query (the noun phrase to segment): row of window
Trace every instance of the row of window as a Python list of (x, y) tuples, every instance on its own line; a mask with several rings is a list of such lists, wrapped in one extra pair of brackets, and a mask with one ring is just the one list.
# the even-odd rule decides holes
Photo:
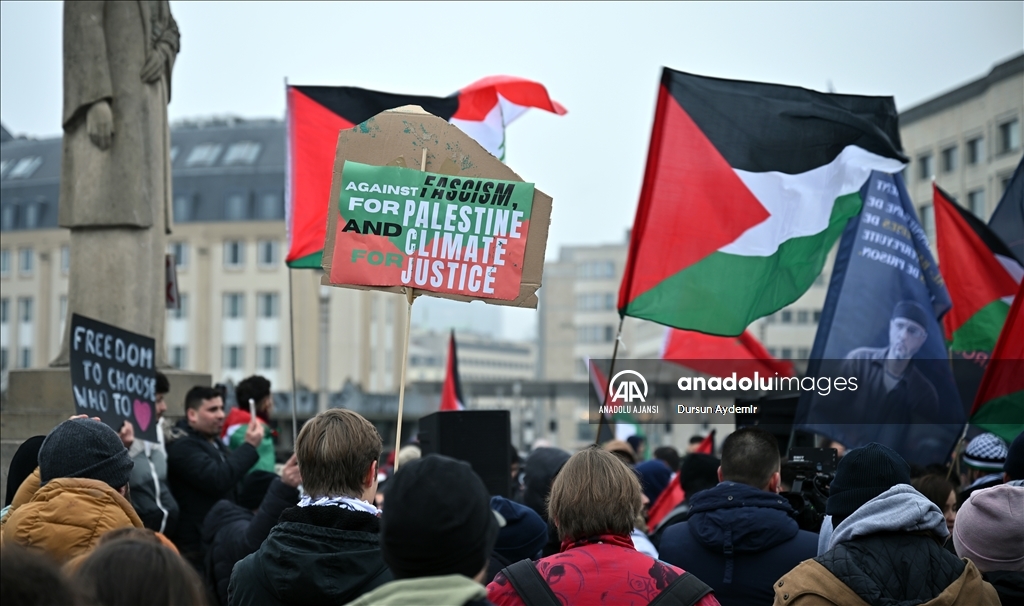
[[(34, 309), (34, 302), (32, 297), (17, 297), (17, 318), (20, 323), (30, 323), (33, 321)], [(10, 321), (11, 303), (9, 298), (3, 297), (0, 301), (0, 323), (5, 325)]]
[(576, 343), (609, 343), (614, 341), (615, 333), (615, 326), (611, 325), (586, 325), (582, 326), (578, 326), (576, 330), (577, 334)]
[[(803, 347), (799, 348), (785, 347), (778, 348), (774, 347), (768, 347), (767, 350), (770, 356), (774, 358), (786, 360), (807, 360), (810, 356), (810, 348)], [(793, 356), (795, 350), (796, 357)]]
[[(280, 360), (279, 347), (275, 345), (256, 345), (255, 350), (255, 365), (258, 370), (273, 370), (279, 367)], [(227, 370), (242, 370), (245, 366), (245, 356), (247, 347), (243, 345), (225, 345), (222, 349), (222, 369)], [(168, 364), (179, 369), (189, 368), (189, 350), (187, 345), (175, 345), (167, 347)]]
[(615, 278), (615, 265), (613, 261), (594, 261), (581, 263), (577, 267), (577, 278), (582, 279), (608, 279)]
[(615, 293), (589, 293), (577, 295), (577, 310), (582, 311), (599, 311), (612, 310), (616, 309), (616, 297)]
[[(280, 191), (266, 191), (260, 192), (232, 191), (224, 199), (219, 219), (231, 221), (254, 220), (280, 220), (284, 218), (284, 208), (282, 195)], [(201, 201), (198, 193), (183, 192), (175, 194), (172, 209), (175, 222), (183, 223), (197, 220)]]
[(34, 200), (23, 200), (15, 197), (12, 202), (3, 205), (0, 215), (0, 228), (6, 231), (18, 229), (35, 229), (44, 224), (50, 207), (48, 202), (43, 196), (39, 196)]
[[(1018, 117), (1004, 122), (998, 126), (996, 154), (1000, 155), (1017, 151), (1021, 146), (1021, 124)], [(966, 141), (964, 146), (966, 165), (973, 166), (981, 164), (985, 159), (984, 137), (978, 136)], [(953, 173), (960, 167), (960, 150), (958, 144), (953, 144), (942, 149), (939, 154), (940, 169), (942, 173)], [(917, 157), (917, 177), (921, 180), (931, 180), (935, 175), (935, 162), (931, 152), (922, 154)]]
[[(256, 302), (256, 318), (269, 319), (279, 318), (281, 313), (280, 293), (259, 292), (255, 294)], [(222, 316), (227, 319), (241, 319), (246, 317), (246, 293), (228, 292), (222, 295)], [(190, 315), (190, 297), (188, 293), (179, 293), (180, 300), (179, 307), (168, 311), (169, 318), (179, 320), (188, 319)]]
[[(262, 143), (251, 141), (239, 141), (229, 144), (221, 162), (221, 166), (236, 166), (253, 165), (257, 160), (262, 149)], [(191, 168), (208, 167), (214, 165), (220, 157), (225, 145), (218, 143), (206, 142), (192, 147), (184, 158), (183, 166)], [(172, 165), (180, 154), (179, 146), (172, 146), (170, 152)]]
[[(32, 248), (26, 247), (18, 249), (17, 254), (17, 270), (19, 275), (27, 277), (32, 276), (34, 269), (34, 252)], [(0, 277), (7, 277), (11, 275), (12, 271), (12, 251), (9, 249), (0, 249)], [(67, 267), (65, 264), (65, 258), (69, 259), (69, 255), (65, 255), (63, 247), (61, 258), (63, 271), (67, 273)]]
[(821, 316), (821, 310), (798, 310), (784, 309), (765, 317), (766, 323), (797, 324), (805, 325), (808, 324), (819, 324)]
[[(32, 358), (33, 352), (31, 347), (21, 347), (18, 351), (17, 366), (14, 368), (25, 369), (32, 367)], [(10, 359), (9, 358), (10, 354), (7, 346), (0, 348), (0, 372), (5, 372), (9, 370)]]
[(21, 158), (15, 159), (0, 160), (0, 179), (22, 179), (31, 177), (42, 164), (42, 158), (39, 156), (29, 156)]

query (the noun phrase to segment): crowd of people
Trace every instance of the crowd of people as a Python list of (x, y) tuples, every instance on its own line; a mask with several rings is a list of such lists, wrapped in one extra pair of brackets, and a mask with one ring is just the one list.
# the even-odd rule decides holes
[(275, 460), (270, 382), (253, 376), (236, 386), (237, 405), (225, 414), (222, 391), (196, 386), (184, 397), (185, 419), (165, 427), (167, 379), (157, 375), (158, 442), (136, 440), (129, 424), (118, 433), (96, 419), (74, 416), (45, 435), (24, 442), (12, 461), (0, 531), (0, 596), (3, 604), (151, 604), (564, 605), (568, 604), (793, 605), (925, 604), (931, 606), (1024, 604), (1024, 433), (1008, 445), (994, 434), (979, 434), (949, 466), (918, 468), (884, 445), (872, 443), (843, 453), (814, 526), (809, 528), (794, 509), (776, 437), (757, 427), (740, 427), (722, 442), (718, 455), (659, 447), (648, 460), (643, 439), (614, 440), (573, 453), (545, 445), (511, 461), (512, 497), (492, 496), (469, 463), (438, 455), (424, 456), (414, 444), (387, 456), (375, 425), (351, 410), (331, 409), (304, 423), (293, 453), (283, 464)]

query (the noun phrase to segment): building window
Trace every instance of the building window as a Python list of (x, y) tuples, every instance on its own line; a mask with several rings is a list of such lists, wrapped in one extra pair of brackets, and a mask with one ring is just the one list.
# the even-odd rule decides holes
[(0, 299), (0, 324), (7, 324), (9, 321), (10, 304), (8, 298)]
[(168, 245), (168, 253), (174, 256), (175, 262), (175, 266), (178, 271), (187, 268), (188, 264), (188, 253), (189, 251), (187, 242), (173, 242)]
[(777, 358), (778, 354), (778, 349), (774, 347), (768, 347), (767, 350), (768, 354), (773, 358)]
[(260, 318), (278, 318), (280, 314), (280, 298), (278, 293), (257, 293), (257, 316)]
[(60, 296), (59, 301), (59, 307), (60, 333), (63, 334), (66, 320), (68, 305), (68, 297), (66, 294)]
[(19, 356), (20, 360), (20, 368), (31, 368), (32, 364), (32, 351), (31, 347), (21, 347)]
[(810, 348), (797, 348), (797, 359), (806, 360), (810, 358)]
[(276, 267), (278, 263), (278, 242), (275, 240), (261, 240), (257, 242), (258, 264), (262, 267)]
[(173, 163), (179, 154), (180, 149), (176, 146), (172, 146), (169, 153), (170, 157), (170, 161), (173, 165)]
[(23, 220), (23, 227), (26, 229), (35, 229), (39, 227), (41, 216), (45, 207), (45, 200), (40, 200), (36, 202), (27, 202), (24, 207)]
[(807, 324), (809, 321), (809, 313), (806, 309), (797, 311), (797, 316), (796, 320), (797, 324)]
[(66, 275), (69, 273), (70, 263), (70, 249), (69, 245), (62, 245), (60, 254), (61, 264), (60, 266), (62, 274)]
[(935, 235), (935, 224), (934, 209), (931, 204), (927, 204), (921, 207), (921, 224), (929, 240), (934, 241)]
[(26, 324), (33, 322), (33, 299), (30, 297), (18, 297), (18, 312), (19, 322)]
[(980, 164), (984, 159), (983, 137), (976, 137), (966, 142), (967, 165), (973, 165), (971, 166)]
[(181, 320), (189, 318), (189, 297), (187, 293), (179, 293), (179, 304), (178, 308), (169, 310), (169, 314), (172, 319)]
[(8, 369), (8, 348), (4, 347), (0, 349), (0, 372), (6, 372)]
[(258, 347), (258, 362), (257, 367), (260, 369), (276, 369), (278, 366), (278, 347), (274, 345), (264, 345)]
[(42, 163), (42, 158), (37, 156), (21, 158), (10, 171), (8, 178), (12, 179), (27, 178), (31, 176), (39, 167)]
[(1021, 136), (1020, 121), (1015, 118), (999, 125), (999, 135), (1000, 153), (1007, 153), (1015, 151), (1019, 149), (1021, 144)]
[(785, 324), (789, 324), (793, 322), (793, 314), (791, 310), (782, 310), (781, 313), (781, 323)]
[(31, 275), (33, 271), (34, 261), (34, 256), (32, 248), (23, 248), (19, 250), (19, 273), (23, 275)]
[(281, 195), (276, 192), (265, 192), (259, 196), (257, 208), (257, 219), (266, 220), (281, 220), (284, 216), (284, 208)]
[(957, 164), (958, 148), (955, 146), (944, 148), (941, 152), (942, 171), (945, 173), (950, 173), (956, 170)]
[(226, 166), (233, 165), (250, 165), (254, 163), (258, 156), (261, 149), (261, 144), (257, 142), (247, 141), (242, 141), (231, 144), (226, 152), (222, 163)]
[(934, 175), (933, 158), (931, 154), (925, 154), (918, 157), (918, 178), (921, 180), (930, 180)]
[(171, 365), (176, 368), (181, 369), (186, 368), (188, 363), (187, 356), (187, 347), (185, 346), (176, 345), (169, 348), (169, 359)]
[(813, 322), (814, 324), (818, 324), (821, 320), (822, 312), (821, 310), (815, 310), (813, 313)]
[(6, 177), (8, 170), (12, 168), (14, 164), (14, 160), (0, 160), (0, 179)]
[(224, 266), (230, 268), (239, 268), (244, 266), (244, 253), (245, 251), (244, 242), (239, 240), (229, 240), (224, 243)]
[(173, 221), (180, 223), (192, 221), (194, 217), (195, 203), (194, 196), (184, 195), (176, 195), (173, 200)]
[(11, 257), (9, 249), (2, 249), (0, 252), (0, 276), (7, 277), (10, 273)]
[(223, 295), (224, 315), (225, 318), (232, 319), (243, 318), (245, 314), (244, 304), (245, 300), (244, 293), (226, 293)]
[(582, 263), (578, 268), (577, 275), (583, 279), (606, 279), (615, 277), (615, 266), (613, 261), (594, 261)]
[(793, 352), (792, 348), (784, 347), (781, 350), (781, 358), (784, 359), (789, 360), (793, 359)]
[(242, 346), (236, 345), (229, 345), (224, 347), (223, 352), (223, 367), (227, 370), (237, 370), (242, 368), (244, 364), (244, 351)]
[(235, 192), (229, 195), (225, 201), (225, 219), (232, 221), (241, 221), (249, 218), (248, 200), (248, 196), (242, 193)]
[(967, 197), (969, 210), (976, 216), (985, 221), (986, 215), (984, 189), (978, 189), (968, 193)]
[(185, 161), (186, 167), (209, 166), (213, 165), (216, 161), (223, 147), (219, 144), (209, 143), (204, 143), (193, 148), (190, 152)]

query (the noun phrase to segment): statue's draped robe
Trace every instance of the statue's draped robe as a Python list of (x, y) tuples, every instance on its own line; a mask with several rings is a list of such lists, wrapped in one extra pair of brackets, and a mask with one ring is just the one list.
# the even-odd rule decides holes
[[(163, 337), (165, 317), (165, 235), (171, 227), (171, 182), (167, 104), (170, 98), (170, 74), (179, 46), (179, 33), (166, 1), (64, 2), (64, 76), (63, 145), (59, 225), (71, 229), (71, 249), (68, 314), (79, 313), (156, 339), (157, 360), (164, 359)], [(114, 116), (112, 145), (105, 151), (95, 146), (88, 137), (86, 116), (93, 103), (107, 100)], [(154, 83), (144, 82), (140, 75), (148, 58), (156, 53), (164, 64), (164, 75)], [(67, 322), (62, 350), (54, 365), (68, 364), (70, 320)]]

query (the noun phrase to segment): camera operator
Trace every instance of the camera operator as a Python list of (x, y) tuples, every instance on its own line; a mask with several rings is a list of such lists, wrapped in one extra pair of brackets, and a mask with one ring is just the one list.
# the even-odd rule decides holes
[(773, 435), (757, 427), (744, 427), (731, 434), (723, 443), (721, 465), (717, 471), (722, 483), (692, 496), (688, 521), (670, 527), (664, 532), (660, 547), (661, 558), (668, 563), (684, 568), (712, 587), (722, 606), (739, 605), (773, 604), (773, 583), (801, 561), (815, 556), (818, 538), (815, 534), (799, 529), (790, 503), (778, 494), (780, 486), (780, 458), (777, 441)]

